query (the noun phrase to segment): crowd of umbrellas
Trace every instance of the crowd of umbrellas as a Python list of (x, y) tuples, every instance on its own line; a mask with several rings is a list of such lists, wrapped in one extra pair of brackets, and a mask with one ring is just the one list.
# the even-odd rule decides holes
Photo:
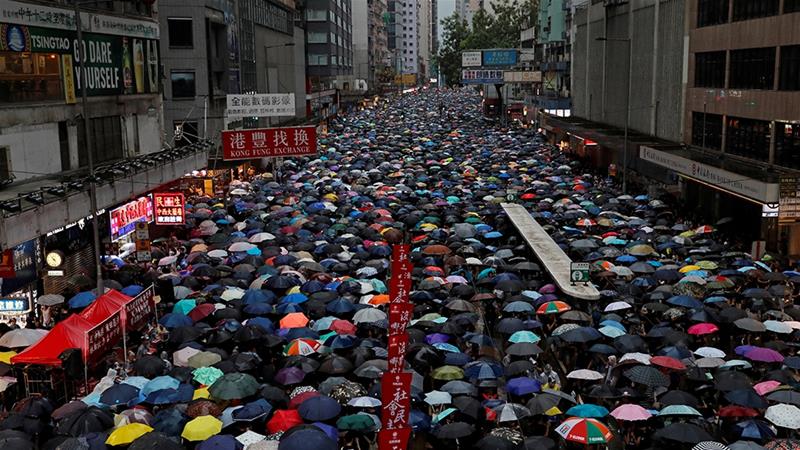
[[(792, 302), (798, 272), (782, 271), (773, 260), (755, 261), (726, 242), (725, 221), (711, 226), (684, 222), (660, 199), (620, 195), (612, 181), (587, 173), (531, 129), (502, 129), (481, 119), (476, 95), (468, 91), (430, 90), (399, 97), (341, 118), (321, 141), (317, 159), (285, 161), (282, 184), (266, 174), (231, 183), (225, 198), (190, 198), (185, 239), (156, 243), (152, 268), (118, 258), (113, 278), (123, 292), (134, 294), (150, 282), (170, 280), (175, 301), (161, 300), (158, 323), (167, 331), (132, 363), (128, 374), (109, 374), (86, 396), (58, 406), (41, 397), (21, 399), (0, 423), (0, 449), (76, 449), (323, 450), (376, 448), (375, 437), (381, 425), (381, 376), (387, 369), (387, 311), (391, 245), (407, 241), (412, 245), (414, 318), (410, 325), (406, 369), (412, 372), (412, 448), (475, 448), (484, 450), (577, 448), (794, 449), (800, 421), (800, 357), (796, 356), (800, 311)], [(525, 206), (574, 260), (590, 262), (600, 301), (567, 299), (552, 283), (501, 209), (506, 200)], [(36, 341), (38, 331), (14, 330), (0, 337), (0, 347), (20, 349)], [(86, 307), (95, 297), (89, 291), (65, 300), (70, 308)]]

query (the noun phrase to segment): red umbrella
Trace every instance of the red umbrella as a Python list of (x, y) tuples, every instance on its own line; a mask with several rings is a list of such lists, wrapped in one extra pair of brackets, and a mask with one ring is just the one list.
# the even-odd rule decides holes
[(267, 422), (266, 427), (269, 434), (273, 434), (279, 432), (288, 430), (304, 423), (297, 410), (277, 410), (271, 419)]
[(322, 395), (316, 391), (307, 391), (296, 395), (292, 398), (287, 406), (291, 409), (297, 409), (304, 401), (313, 397), (316, 397)]
[(752, 408), (735, 405), (728, 405), (720, 409), (717, 415), (720, 417), (732, 417), (736, 418), (747, 417), (755, 417), (759, 416), (759, 412)]
[(713, 333), (719, 330), (716, 324), (708, 323), (700, 323), (692, 326), (687, 330), (688, 334), (695, 335), (704, 335)]
[(686, 366), (679, 360), (675, 358), (667, 356), (655, 356), (650, 359), (650, 363), (654, 365), (670, 369), (677, 370), (686, 370)]
[(205, 303), (198, 305), (189, 312), (187, 316), (196, 322), (201, 320), (205, 318), (214, 312), (215, 308), (214, 304), (208, 303)]
[(333, 320), (328, 329), (339, 334), (345, 334), (356, 335), (357, 327), (349, 321), (340, 319)]

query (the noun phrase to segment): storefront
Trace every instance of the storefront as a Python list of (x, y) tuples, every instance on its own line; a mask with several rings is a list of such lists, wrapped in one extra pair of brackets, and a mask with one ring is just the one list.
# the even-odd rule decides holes
[[(88, 216), (49, 232), (42, 238), (43, 260), (41, 267), (41, 273), (43, 294), (61, 294), (68, 290), (73, 288), (77, 278), (93, 278), (95, 265), (93, 241), (92, 217)], [(108, 215), (102, 209), (98, 217), (98, 226), (101, 231), (108, 227)]]

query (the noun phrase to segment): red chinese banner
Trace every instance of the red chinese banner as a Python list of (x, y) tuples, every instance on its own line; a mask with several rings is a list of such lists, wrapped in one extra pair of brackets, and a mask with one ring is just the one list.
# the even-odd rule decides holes
[(155, 309), (154, 298), (155, 292), (154, 285), (151, 285), (130, 301), (124, 305), (126, 321), (126, 331), (137, 330), (141, 328), (147, 321), (154, 316)]
[(105, 354), (119, 342), (122, 336), (122, 327), (120, 310), (118, 311), (104, 321), (87, 331), (86, 336), (87, 344), (86, 348), (85, 361), (90, 362), (97, 361), (101, 356)]
[(396, 374), (384, 373), (381, 382), (383, 410), (382, 413), (382, 420), (383, 428), (389, 430), (407, 428), (411, 402), (410, 391), (412, 377), (412, 373), (402, 373)]
[(235, 130), (222, 132), (223, 150), (223, 160), (243, 160), (267, 157), (285, 157), (315, 155), (317, 151), (316, 126), (314, 126)]
[(409, 339), (406, 333), (390, 335), (388, 339), (388, 371), (393, 374), (400, 373), (403, 371), (405, 361), (405, 357)]
[(388, 430), (380, 430), (378, 436), (379, 450), (407, 450), (411, 432), (412, 431), (410, 427)]
[(389, 335), (404, 334), (412, 318), (414, 306), (412, 303), (405, 302), (401, 303), (390, 303), (389, 308)]
[(155, 225), (181, 225), (185, 224), (185, 199), (183, 193), (171, 193), (153, 193), (155, 220)]
[(12, 248), (7, 250), (3, 250), (0, 254), (2, 257), (0, 261), (0, 278), (14, 278), (16, 274), (14, 262), (14, 251)]
[(412, 284), (411, 278), (413, 266), (409, 258), (410, 249), (410, 245), (394, 245), (393, 249), (391, 265), (390, 291), (390, 303), (408, 302)]

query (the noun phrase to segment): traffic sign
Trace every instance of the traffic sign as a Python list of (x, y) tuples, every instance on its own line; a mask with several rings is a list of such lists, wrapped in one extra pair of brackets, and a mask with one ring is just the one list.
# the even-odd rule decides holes
[(582, 282), (584, 283), (588, 283), (590, 279), (589, 276), (590, 268), (590, 264), (585, 262), (570, 262), (570, 279), (573, 284)]
[(149, 227), (147, 222), (136, 222), (135, 237), (136, 240), (145, 240), (149, 239)]

